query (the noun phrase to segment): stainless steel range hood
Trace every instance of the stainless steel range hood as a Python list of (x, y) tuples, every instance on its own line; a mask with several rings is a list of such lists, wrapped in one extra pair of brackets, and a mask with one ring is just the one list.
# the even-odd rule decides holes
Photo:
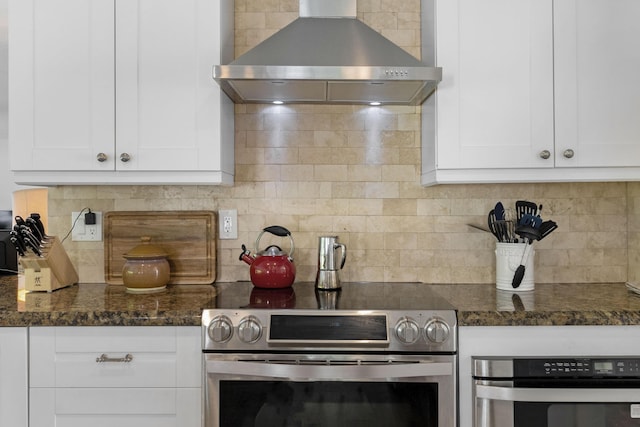
[(434, 90), (442, 75), (441, 68), (427, 66), (368, 26), (356, 19), (356, 0), (300, 0), (300, 17), (278, 32), (229, 64), (214, 66), (213, 77), (227, 94), (237, 103), (281, 103), (364, 104), (420, 105)]

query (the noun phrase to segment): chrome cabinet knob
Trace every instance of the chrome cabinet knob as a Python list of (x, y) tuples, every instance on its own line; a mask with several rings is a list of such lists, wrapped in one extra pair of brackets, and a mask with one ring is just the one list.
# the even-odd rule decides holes
[(105, 162), (108, 158), (108, 157), (105, 153), (101, 152), (102, 153), (98, 153), (96, 157), (97, 161), (103, 163), (101, 162)]
[(121, 161), (126, 163), (127, 162), (131, 159), (130, 155), (127, 153), (123, 153), (120, 155), (120, 159)]
[(566, 149), (563, 153), (563, 156), (568, 159), (569, 159), (573, 158), (575, 154), (574, 150), (570, 149)]
[(448, 339), (450, 330), (447, 324), (441, 320), (437, 319), (433, 319), (427, 323), (425, 327), (425, 334), (428, 341), (438, 344), (445, 342)]
[(548, 150), (544, 150), (540, 152), (539, 156), (543, 159), (549, 159), (551, 156), (551, 152)]
[(231, 337), (233, 333), (233, 329), (232, 324), (230, 319), (225, 316), (217, 316), (210, 322), (208, 327), (207, 332), (209, 336), (213, 342), (220, 343), (228, 341)]

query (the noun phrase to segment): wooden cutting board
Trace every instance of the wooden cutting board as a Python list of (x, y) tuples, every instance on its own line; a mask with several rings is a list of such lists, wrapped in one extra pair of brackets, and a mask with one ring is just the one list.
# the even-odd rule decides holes
[(141, 243), (140, 238), (145, 235), (151, 237), (151, 243), (164, 249), (167, 253), (171, 271), (169, 284), (212, 284), (216, 277), (216, 214), (212, 211), (112, 211), (106, 213), (103, 219), (104, 235), (105, 281), (109, 284), (123, 284), (122, 271), (125, 261), (123, 255)]

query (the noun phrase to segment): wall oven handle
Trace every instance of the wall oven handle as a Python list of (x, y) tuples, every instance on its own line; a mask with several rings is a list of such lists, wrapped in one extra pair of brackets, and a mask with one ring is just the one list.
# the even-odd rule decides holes
[(625, 402), (640, 402), (640, 389), (606, 388), (608, 389), (564, 388), (516, 388), (505, 386), (475, 385), (476, 397), (481, 398), (495, 400), (529, 402), (564, 402), (568, 403), (595, 402), (612, 402), (616, 403)]
[(293, 363), (289, 364), (248, 361), (219, 361), (207, 360), (206, 365), (207, 373), (225, 374), (274, 378), (280, 378), (296, 380), (317, 379), (364, 379), (401, 378), (447, 376), (453, 375), (453, 364), (449, 362), (437, 362), (366, 364), (360, 365), (310, 365)]

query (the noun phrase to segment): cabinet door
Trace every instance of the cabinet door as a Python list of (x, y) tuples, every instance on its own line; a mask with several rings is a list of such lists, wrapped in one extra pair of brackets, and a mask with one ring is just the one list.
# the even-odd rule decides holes
[(12, 170), (64, 170), (71, 171), (112, 169), (114, 165), (96, 161), (96, 154), (102, 152), (111, 157), (114, 149), (114, 30), (113, 26), (114, 0), (10, 0), (9, 5), (9, 122), (10, 164)]
[(442, 0), (437, 2), (437, 65), (443, 67), (443, 77), (436, 93), (437, 134), (436, 141), (436, 169), (508, 168), (553, 167), (553, 157), (546, 160), (540, 157), (540, 152), (547, 149), (553, 154), (553, 85), (552, 0)]
[[(233, 108), (212, 78), (212, 65), (221, 63), (220, 23), (221, 5), (218, 1), (198, 0), (116, 0), (116, 124), (117, 156), (128, 155), (130, 160), (124, 162), (117, 160), (117, 170), (159, 171), (199, 171), (222, 170), (221, 144), (225, 143), (230, 150), (233, 146)], [(225, 100), (229, 104), (224, 112), (222, 104)], [(221, 137), (221, 127), (227, 130)]]
[(9, 327), (0, 327), (0, 426), (27, 427), (27, 418), (28, 410), (27, 401), (28, 391), (27, 386), (28, 370), (27, 363), (28, 359), (27, 350), (27, 328)]
[[(637, 83), (640, 61), (640, 2), (632, 0), (554, 0), (555, 53), (556, 141), (556, 166), (596, 167), (601, 166), (640, 166), (640, 87)], [(573, 150), (573, 157), (565, 157), (565, 150)]]
[(101, 389), (97, 388), (37, 388), (30, 391), (30, 427), (113, 427), (201, 427), (202, 401), (201, 388), (184, 388), (180, 389), (162, 388)]

